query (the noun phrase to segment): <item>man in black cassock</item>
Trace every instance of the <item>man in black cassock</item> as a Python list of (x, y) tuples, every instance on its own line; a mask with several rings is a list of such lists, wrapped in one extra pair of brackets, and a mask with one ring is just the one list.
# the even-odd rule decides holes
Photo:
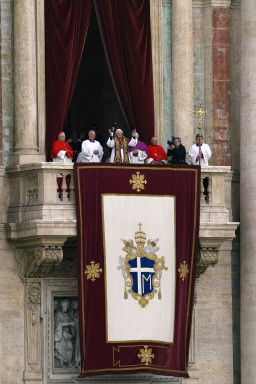
[(181, 139), (177, 137), (175, 138), (174, 139), (174, 144), (171, 144), (170, 147), (167, 152), (167, 156), (172, 158), (169, 161), (170, 164), (185, 164), (186, 153), (186, 149), (185, 148), (181, 143)]

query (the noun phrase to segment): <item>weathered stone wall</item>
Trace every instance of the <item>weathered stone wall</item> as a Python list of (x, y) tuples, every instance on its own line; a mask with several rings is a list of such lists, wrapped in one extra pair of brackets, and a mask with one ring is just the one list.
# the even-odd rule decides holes
[[(14, 247), (6, 238), (5, 227), (9, 197), (8, 185), (5, 173), (5, 167), (1, 165), (0, 172), (0, 193), (1, 197), (0, 202), (0, 301), (1, 305), (0, 318), (0, 384), (23, 384), (24, 358), (24, 287), (19, 275), (19, 267), (14, 255)], [(0, 7), (1, 54), (0, 61), (0, 85), (1, 89), (0, 96), (0, 163), (8, 164), (12, 153), (14, 132), (13, 125), (14, 118), (13, 113), (13, 0), (0, 0)]]
[(219, 259), (218, 264), (214, 267), (209, 267), (205, 273), (201, 275), (196, 284), (195, 325), (195, 363), (190, 372), (191, 378), (198, 378), (197, 384), (233, 384), (233, 359), (232, 336), (232, 294), (231, 271), (231, 243), (227, 241), (223, 246), (219, 254)]
[(5, 232), (4, 227), (0, 223), (0, 282), (0, 300), (1, 304), (0, 319), (0, 364), (1, 368), (0, 373), (0, 382), (3, 384), (19, 384), (23, 383), (24, 359), (24, 288), (20, 278), (18, 275), (19, 270), (17, 261), (15, 260), (13, 248), (11, 244), (5, 240)]
[(0, 318), (0, 384), (11, 384), (15, 383), (20, 384), (24, 381), (22, 379), (24, 367), (24, 289), (23, 284), (19, 276), (19, 267), (14, 255), (14, 248), (11, 242), (7, 241), (5, 229), (6, 215), (9, 199), (9, 195), (7, 179), (5, 175), (5, 167), (0, 165), (0, 190), (1, 194), (0, 205), (0, 301), (1, 305)]

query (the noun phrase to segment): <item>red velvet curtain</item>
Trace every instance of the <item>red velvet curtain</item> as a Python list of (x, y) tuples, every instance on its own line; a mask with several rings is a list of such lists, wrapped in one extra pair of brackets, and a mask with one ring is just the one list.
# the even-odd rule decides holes
[(47, 159), (49, 160), (53, 143), (56, 138), (58, 131), (62, 130), (70, 104), (79, 68), (91, 14), (92, 4), (92, 0), (45, 0), (45, 36), (46, 80), (46, 147)]
[(152, 58), (151, 43), (150, 14), (150, 2), (147, 0), (94, 0), (101, 31), (102, 37), (114, 84), (122, 107), (131, 129), (136, 128), (140, 133), (142, 139), (149, 143), (151, 137), (154, 133), (154, 111), (153, 88)]

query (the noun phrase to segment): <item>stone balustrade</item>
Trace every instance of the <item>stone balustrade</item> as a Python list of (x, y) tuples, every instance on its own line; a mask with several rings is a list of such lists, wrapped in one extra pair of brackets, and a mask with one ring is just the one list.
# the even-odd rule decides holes
[[(36, 220), (53, 221), (61, 221), (59, 220), (71, 221), (76, 220), (74, 182), (73, 164), (66, 164), (50, 163), (27, 164), (8, 167), (6, 172), (9, 179), (11, 193), (10, 198), (10, 204), (8, 212), (8, 223), (23, 223)], [(201, 170), (201, 199), (200, 204), (201, 208), (200, 219), (201, 223), (225, 223), (229, 222), (229, 213), (230, 203), (227, 199), (231, 186), (232, 172), (228, 166), (222, 167), (210, 166)], [(70, 191), (68, 191), (67, 180), (70, 174)], [(61, 179), (61, 190), (57, 183), (57, 178)]]
[[(77, 236), (73, 164), (63, 164), (46, 163), (28, 164), (10, 166), (6, 170), (11, 190), (10, 201), (8, 212), (7, 237), (14, 242), (17, 249), (21, 249), (34, 247), (38, 253), (38, 246), (42, 254), (47, 247), (62, 247), (68, 238), (73, 238)], [(203, 273), (208, 266), (216, 264), (218, 259), (218, 251), (224, 240), (234, 238), (238, 223), (230, 222), (230, 205), (232, 173), (229, 166), (221, 167), (212, 166), (202, 169), (201, 175), (200, 232), (199, 236), (200, 244), (198, 260), (198, 274)], [(57, 258), (59, 263), (61, 258)]]

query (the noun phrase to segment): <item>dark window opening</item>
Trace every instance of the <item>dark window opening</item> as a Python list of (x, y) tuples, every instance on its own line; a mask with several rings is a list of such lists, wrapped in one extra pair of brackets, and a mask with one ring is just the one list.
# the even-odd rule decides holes
[(104, 154), (103, 161), (110, 156), (109, 150), (106, 144), (108, 137), (108, 129), (112, 127), (114, 122), (118, 122), (118, 126), (124, 130), (124, 134), (129, 137), (130, 133), (120, 107), (112, 82), (107, 65), (103, 46), (101, 40), (99, 28), (95, 12), (93, 8), (91, 17), (78, 75), (69, 111), (65, 122), (64, 129), (67, 138), (69, 138), (72, 130), (76, 130), (79, 138), (83, 134), (87, 140), (87, 133), (94, 124), (97, 135), (96, 139), (101, 143), (104, 148)]

